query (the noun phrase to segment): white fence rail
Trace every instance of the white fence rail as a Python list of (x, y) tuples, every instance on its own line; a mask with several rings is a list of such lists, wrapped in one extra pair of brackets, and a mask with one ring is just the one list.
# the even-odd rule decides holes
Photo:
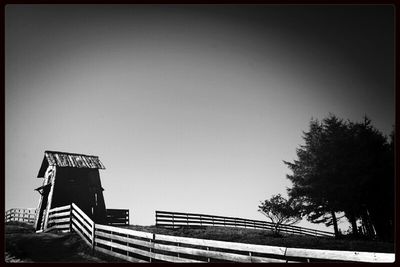
[[(187, 213), (163, 211), (156, 211), (156, 226), (165, 227), (171, 227), (173, 228), (185, 226), (211, 226), (232, 227), (251, 228), (256, 229), (271, 230), (275, 229), (275, 224), (270, 222), (240, 218), (219, 216), (213, 215), (201, 214)], [(333, 237), (336, 235), (331, 232), (289, 225), (280, 225), (279, 230), (284, 233), (322, 237)]]
[(6, 211), (5, 216), (5, 222), (13, 222), (13, 221), (29, 223), (34, 223), (36, 214), (36, 209), (32, 208), (14, 208)]
[(336, 262), (369, 262), (390, 263), (395, 261), (395, 253), (383, 253), (325, 250), (306, 249), (259, 245), (211, 240), (156, 234), (111, 226), (96, 224), (81, 210), (73, 204), (50, 210), (48, 231), (53, 230), (74, 231), (95, 251), (107, 254), (131, 262), (243, 262), (247, 263), (258, 262), (311, 262), (315, 261)]

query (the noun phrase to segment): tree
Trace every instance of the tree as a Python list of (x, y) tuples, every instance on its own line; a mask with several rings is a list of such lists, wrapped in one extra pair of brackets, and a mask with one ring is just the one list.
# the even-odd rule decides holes
[(273, 231), (275, 235), (279, 235), (280, 228), (283, 224), (287, 225), (291, 225), (296, 223), (301, 220), (300, 208), (301, 210), (300, 205), (295, 201), (291, 199), (288, 200), (284, 198), (279, 194), (278, 195), (274, 195), (268, 200), (266, 200), (259, 205), (259, 211), (262, 213), (274, 223), (274, 229)]
[(394, 180), (393, 153), (386, 137), (371, 125), (371, 121), (366, 117), (362, 123), (345, 122), (332, 114), (321, 121), (311, 119), (309, 132), (303, 132), (305, 143), (296, 150), (298, 159), (293, 162), (284, 162), (294, 174), (286, 175), (293, 185), (288, 191), (290, 197), (303, 202), (302, 214), (307, 215), (307, 219), (316, 223), (323, 222), (328, 225), (334, 225), (335, 235), (339, 235), (337, 224), (336, 212), (343, 211), (352, 226), (353, 234), (358, 236), (357, 221), (361, 221), (367, 231), (370, 235), (374, 235), (374, 228), (378, 235), (384, 238), (390, 236), (388, 227), (393, 219), (393, 204), (394, 200), (393, 187)]
[(306, 215), (308, 220), (315, 223), (324, 223), (328, 226), (334, 224), (335, 235), (339, 236), (337, 223), (336, 212), (340, 211), (340, 201), (337, 197), (339, 192), (344, 190), (336, 178), (341, 175), (339, 174), (343, 169), (343, 162), (336, 161), (337, 158), (347, 158), (345, 148), (348, 147), (347, 141), (344, 137), (346, 134), (346, 128), (343, 121), (334, 116), (330, 116), (321, 123), (317, 120), (311, 120), (309, 132), (303, 132), (304, 136), (305, 144), (301, 146), (296, 151), (298, 158), (293, 163), (285, 161), (283, 162), (292, 170), (293, 174), (286, 177), (291, 180), (293, 187), (288, 189), (289, 196), (294, 199), (297, 199), (303, 203), (302, 215)]

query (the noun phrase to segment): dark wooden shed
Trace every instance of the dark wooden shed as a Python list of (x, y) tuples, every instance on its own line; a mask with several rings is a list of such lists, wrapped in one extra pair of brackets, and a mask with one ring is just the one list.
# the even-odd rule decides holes
[(100, 178), (99, 169), (106, 169), (97, 156), (62, 152), (52, 151), (46, 151), (37, 177), (44, 179), (42, 186), (36, 189), (41, 195), (38, 206), (38, 210), (35, 222), (35, 229), (38, 231), (47, 229), (48, 211), (53, 208), (67, 205), (74, 203), (80, 207), (95, 223), (107, 224), (107, 215), (106, 210)]

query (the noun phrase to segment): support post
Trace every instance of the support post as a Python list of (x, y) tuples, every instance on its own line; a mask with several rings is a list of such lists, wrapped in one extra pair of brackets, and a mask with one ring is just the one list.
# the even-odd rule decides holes
[(288, 262), (288, 260), (286, 256), (287, 251), (287, 247), (286, 246), (284, 254), (284, 258), (286, 261), (287, 264)]
[[(128, 240), (129, 239), (129, 235), (127, 233), (126, 236), (127, 240)], [(129, 247), (129, 242), (127, 241), (126, 244), (127, 247)], [(126, 254), (128, 256), (129, 256), (129, 252), (127, 249)]]
[(48, 201), (46, 210), (46, 214), (43, 215), (45, 216), (44, 221), (43, 230), (45, 231), (47, 228), (49, 213), (49, 212), (51, 208), (53, 195), (55, 183), (56, 170), (54, 166), (54, 171), (52, 175), (49, 179), (49, 183), (51, 183), (51, 186), (50, 191), (48, 197)]
[(150, 245), (151, 243), (150, 248), (150, 254), (149, 261), (151, 264), (152, 260), (152, 254), (153, 250), (152, 247), (154, 246), (155, 240), (155, 233), (153, 233), (152, 238), (151, 240), (150, 238)]
[(92, 243), (92, 254), (96, 253), (95, 252), (95, 224), (93, 221), (92, 228), (92, 234), (91, 238), (92, 240), (91, 239)]
[(73, 209), (72, 202), (70, 205), (70, 215), (69, 226), (69, 230), (71, 234), (72, 232), (73, 228), (72, 230), (72, 224), (73, 212), (72, 214)]

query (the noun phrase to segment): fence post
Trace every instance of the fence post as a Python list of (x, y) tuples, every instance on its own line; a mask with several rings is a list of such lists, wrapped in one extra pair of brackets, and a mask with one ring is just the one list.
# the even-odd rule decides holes
[[(210, 258), (208, 256), (207, 261), (209, 264), (210, 262)], [(209, 247), (207, 247), (207, 251), (211, 250), (209, 248)]]
[(174, 225), (174, 214), (172, 214), (172, 222), (173, 230), (175, 228)]
[[(128, 240), (129, 239), (129, 235), (127, 233), (126, 236), (127, 240)], [(127, 241), (126, 244), (127, 247), (129, 247), (129, 242)], [(128, 256), (129, 256), (129, 252), (127, 249), (126, 254)]]
[(149, 250), (150, 254), (149, 261), (151, 264), (152, 260), (152, 251), (153, 253), (152, 244), (154, 247), (155, 239), (155, 233), (153, 233), (152, 239), (148, 240), (150, 241), (150, 246)]
[(130, 217), (129, 210), (127, 210), (128, 226), (129, 224), (130, 226)]
[(96, 223), (92, 222), (92, 254), (96, 253), (95, 252), (95, 224)]
[(70, 215), (69, 226), (69, 230), (71, 234), (72, 232), (73, 228), (72, 230), (72, 224), (73, 212), (72, 214), (73, 209), (72, 202), (70, 205)]
[(287, 264), (288, 262), (288, 260), (286, 256), (287, 251), (287, 247), (285, 247), (284, 258), (286, 261)]
[[(112, 237), (113, 235), (113, 231), (109, 231), (110, 233), (110, 243), (114, 243), (111, 241), (113, 241)], [(113, 251), (113, 246), (110, 246), (110, 250)]]

